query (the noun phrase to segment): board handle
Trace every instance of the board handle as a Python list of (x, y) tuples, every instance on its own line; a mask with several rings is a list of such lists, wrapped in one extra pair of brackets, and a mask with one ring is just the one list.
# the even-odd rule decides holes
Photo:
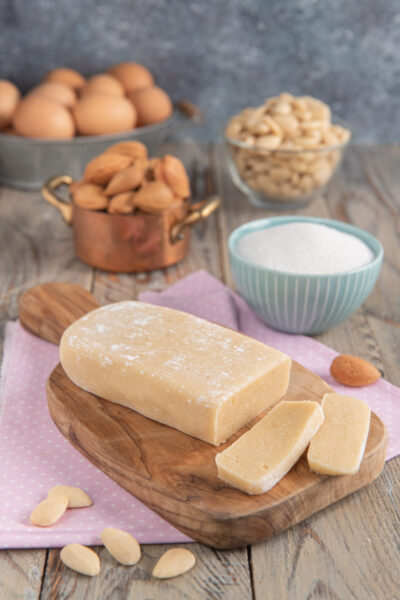
[(98, 308), (99, 304), (92, 294), (79, 285), (61, 282), (52, 282), (36, 286), (23, 293), (19, 300), (19, 319), (22, 326), (28, 331), (43, 339), (58, 345), (64, 332), (74, 321), (94, 309)]

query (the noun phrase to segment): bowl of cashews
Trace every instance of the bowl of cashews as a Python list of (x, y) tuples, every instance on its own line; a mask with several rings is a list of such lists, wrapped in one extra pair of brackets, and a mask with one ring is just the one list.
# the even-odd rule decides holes
[(340, 124), (332, 123), (330, 107), (320, 100), (309, 96), (294, 96), (285, 92), (277, 96), (268, 98), (262, 106), (246, 109), (231, 118), (225, 128), (224, 133), (229, 171), (236, 186), (246, 194), (253, 205), (264, 208), (291, 209), (307, 205), (324, 191), (341, 161), (343, 153), (351, 137), (350, 130)]

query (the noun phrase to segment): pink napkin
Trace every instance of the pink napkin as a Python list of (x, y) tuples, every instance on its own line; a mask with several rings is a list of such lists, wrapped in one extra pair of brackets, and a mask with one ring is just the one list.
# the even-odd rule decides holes
[[(165, 543), (190, 541), (187, 537), (168, 524), (97, 469), (67, 442), (54, 425), (47, 411), (45, 384), (48, 375), (58, 360), (58, 348), (25, 332), (18, 323), (7, 323), (0, 393), (0, 548), (31, 547), (59, 547), (72, 542), (92, 545), (101, 543), (98, 535), (107, 525), (130, 531), (142, 543)], [(206, 272), (200, 271), (185, 278), (161, 293), (149, 292), (141, 295), (141, 300), (182, 310), (236, 329), (287, 352), (295, 359), (321, 376), (338, 391), (349, 393), (349, 389), (336, 384), (329, 375), (329, 365), (336, 352), (306, 336), (292, 336), (271, 330), (260, 321), (242, 299)], [(48, 489), (58, 483), (74, 485), (87, 491), (95, 503), (91, 508), (69, 510), (57, 524), (50, 528), (36, 528), (29, 523), (29, 515), (35, 505), (45, 497)], [(357, 396), (366, 401), (387, 425), (389, 432), (388, 459), (400, 453), (400, 390), (382, 379), (371, 386), (357, 390)]]

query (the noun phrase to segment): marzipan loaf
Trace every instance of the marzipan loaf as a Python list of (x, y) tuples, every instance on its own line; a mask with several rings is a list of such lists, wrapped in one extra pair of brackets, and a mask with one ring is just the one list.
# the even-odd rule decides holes
[(179, 311), (134, 301), (126, 301), (109, 305), (93, 311), (72, 324), (63, 335), (60, 346), (61, 363), (67, 375), (78, 386), (105, 399), (131, 408), (146, 416), (214, 445), (218, 445), (226, 440), (241, 427), (284, 395), (287, 391), (292, 360), (283, 353), (260, 342), (228, 329)]

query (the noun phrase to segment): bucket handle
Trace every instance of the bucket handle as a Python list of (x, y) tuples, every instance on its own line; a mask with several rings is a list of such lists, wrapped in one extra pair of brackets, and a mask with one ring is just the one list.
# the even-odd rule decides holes
[(62, 184), (69, 185), (73, 183), (73, 179), (70, 175), (63, 174), (51, 178), (42, 186), (42, 194), (46, 202), (57, 208), (62, 215), (66, 223), (70, 225), (72, 222), (73, 208), (72, 204), (64, 201), (57, 196), (55, 192)]

